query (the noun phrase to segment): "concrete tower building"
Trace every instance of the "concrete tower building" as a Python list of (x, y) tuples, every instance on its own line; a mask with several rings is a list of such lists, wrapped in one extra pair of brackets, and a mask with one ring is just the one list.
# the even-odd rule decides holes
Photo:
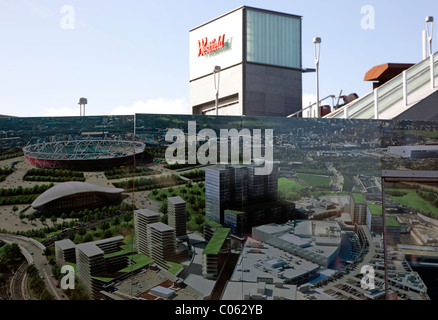
[(302, 77), (301, 16), (243, 6), (190, 30), (189, 34), (190, 58), (190, 105), (192, 109), (192, 114), (223, 115), (271, 116), (286, 116), (300, 110), (302, 103)]

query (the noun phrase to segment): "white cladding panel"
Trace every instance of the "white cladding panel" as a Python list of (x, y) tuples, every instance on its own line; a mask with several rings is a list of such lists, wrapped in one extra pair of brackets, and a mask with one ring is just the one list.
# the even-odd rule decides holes
[[(212, 73), (215, 66), (218, 65), (223, 69), (241, 63), (243, 56), (243, 9), (241, 8), (191, 31), (189, 37), (189, 43), (190, 81)], [(214, 40), (219, 43), (219, 38), (224, 36), (224, 47), (204, 55), (200, 55), (200, 48), (203, 42), (209, 44)]]

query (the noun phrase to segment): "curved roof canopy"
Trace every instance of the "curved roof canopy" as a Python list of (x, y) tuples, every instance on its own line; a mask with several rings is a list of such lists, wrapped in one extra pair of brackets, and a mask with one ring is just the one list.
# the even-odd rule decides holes
[(83, 182), (71, 181), (73, 182), (65, 182), (58, 184), (47, 190), (43, 193), (36, 199), (35, 199), (31, 205), (34, 209), (44, 206), (52, 201), (65, 197), (79, 194), (88, 193), (120, 194), (125, 190), (118, 188), (108, 188), (95, 185)]

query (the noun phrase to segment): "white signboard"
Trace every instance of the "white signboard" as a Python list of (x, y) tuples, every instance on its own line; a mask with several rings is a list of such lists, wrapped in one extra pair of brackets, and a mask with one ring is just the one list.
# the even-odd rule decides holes
[(239, 9), (191, 31), (189, 39), (190, 80), (196, 79), (212, 73), (215, 66), (219, 66), (223, 69), (230, 66), (241, 63), (243, 54), (243, 10)]

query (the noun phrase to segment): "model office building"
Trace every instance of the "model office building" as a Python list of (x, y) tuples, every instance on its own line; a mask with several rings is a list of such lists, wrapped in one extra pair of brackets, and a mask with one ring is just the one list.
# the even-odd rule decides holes
[(278, 163), (273, 163), (273, 168), (271, 173), (266, 175), (257, 175), (255, 169), (256, 165), (219, 165), (207, 167), (205, 173), (206, 221), (211, 220), (224, 226), (231, 229), (231, 233), (235, 235), (242, 235), (250, 231), (252, 227), (266, 223), (275, 222), (281, 223), (291, 219), (294, 211), (294, 204), (291, 202), (278, 202)]
[(186, 223), (187, 225), (186, 203), (181, 197), (177, 196), (168, 198), (168, 224), (175, 229), (175, 234), (177, 238), (185, 238), (187, 235), (187, 230)]
[(173, 259), (175, 255), (176, 249), (176, 242), (175, 229), (161, 222), (155, 222), (147, 225), (147, 241), (149, 245), (150, 256), (157, 264), (166, 269), (168, 269), (168, 264), (164, 261)]
[(209, 241), (202, 254), (202, 273), (204, 278), (210, 278), (214, 279), (218, 277), (223, 267), (230, 249), (230, 245), (229, 236), (230, 228), (218, 228), (213, 235)]
[(119, 236), (111, 238), (75, 245), (71, 240), (67, 239), (55, 242), (55, 250), (57, 265), (61, 267), (68, 262), (76, 263), (76, 273), (78, 281), (82, 284), (88, 295), (93, 299), (97, 299), (101, 297), (100, 292), (104, 287), (106, 283), (99, 276), (110, 273), (115, 270), (118, 270), (127, 266), (129, 260), (127, 256), (130, 253), (126, 251), (120, 251), (120, 246), (123, 240), (123, 236)]
[(206, 214), (206, 219), (215, 221), (222, 224), (224, 223), (224, 209), (231, 206), (245, 206), (253, 203), (275, 201), (278, 199), (278, 164), (275, 163), (272, 172), (268, 175), (255, 175), (255, 165), (219, 165), (207, 167), (205, 171)]
[[(143, 209), (134, 211), (134, 219), (135, 229), (137, 248), (138, 252), (150, 256), (159, 266), (166, 268), (168, 267), (165, 261), (174, 258), (176, 253), (176, 228), (173, 227), (160, 222), (160, 217), (159, 213), (148, 209)], [(173, 210), (177, 212), (178, 218), (173, 220), (177, 221), (178, 228), (181, 228), (181, 224), (178, 215), (181, 211), (173, 207)], [(180, 203), (179, 199), (173, 199), (168, 202)], [(170, 208), (172, 205), (168, 204)]]
[(366, 199), (365, 198), (362, 194), (358, 193), (352, 193), (351, 197), (350, 208), (350, 213), (352, 220), (353, 224), (364, 225), (366, 225), (367, 216), (367, 212), (368, 208)]
[(135, 231), (136, 243), (138, 252), (146, 255), (150, 255), (150, 247), (148, 243), (148, 227), (147, 229), (148, 224), (159, 222), (159, 213), (148, 209), (142, 209), (134, 211), (134, 219)]

